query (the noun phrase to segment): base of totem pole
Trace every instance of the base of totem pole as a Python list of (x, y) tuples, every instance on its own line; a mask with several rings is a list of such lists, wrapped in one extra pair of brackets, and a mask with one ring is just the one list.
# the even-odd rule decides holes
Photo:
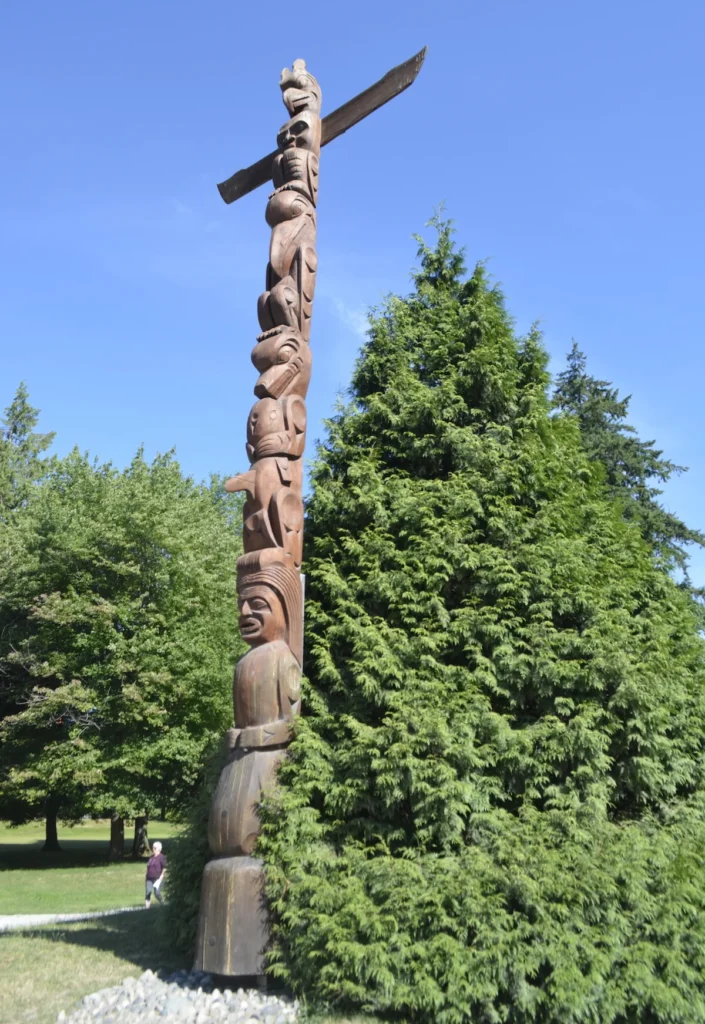
[(194, 969), (225, 976), (255, 976), (264, 974), (264, 959), (263, 952), (269, 936), (263, 893), (264, 872), (262, 862), (256, 858), (241, 856), (217, 858), (206, 864), (203, 878), (200, 915)]

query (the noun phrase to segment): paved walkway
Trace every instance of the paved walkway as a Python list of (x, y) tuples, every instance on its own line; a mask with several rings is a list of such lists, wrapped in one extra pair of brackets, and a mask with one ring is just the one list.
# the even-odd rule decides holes
[(48, 924), (81, 921), (109, 916), (122, 913), (147, 909), (143, 906), (132, 906), (98, 912), (93, 912), (61, 914), (36, 914), (0, 915), (0, 933), (20, 929), (36, 927)]

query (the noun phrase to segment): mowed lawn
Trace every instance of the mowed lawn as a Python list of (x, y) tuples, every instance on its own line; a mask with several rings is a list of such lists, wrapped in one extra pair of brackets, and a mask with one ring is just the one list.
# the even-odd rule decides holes
[[(145, 861), (130, 859), (131, 840), (126, 831), (125, 860), (119, 863), (108, 863), (109, 822), (86, 821), (74, 827), (59, 826), (60, 853), (44, 853), (41, 849), (44, 839), (42, 823), (13, 828), (0, 823), (0, 915), (27, 913), (66, 913), (104, 910), (139, 905), (144, 895)], [(164, 843), (164, 851), (168, 857), (168, 839), (178, 830), (178, 826), (154, 821), (149, 828), (150, 842), (159, 839)]]
[(43, 928), (0, 934), (0, 1024), (54, 1024), (60, 1009), (70, 1010), (85, 994), (118, 984), (128, 975), (137, 977), (145, 968), (175, 970), (190, 965), (168, 948), (159, 921), (161, 907), (73, 924), (48, 926)]
[[(141, 910), (87, 921), (0, 933), (0, 1024), (54, 1024), (60, 1009), (70, 1010), (88, 993), (118, 984), (127, 976), (137, 977), (146, 969), (171, 971), (192, 966), (189, 962), (171, 949), (161, 923), (161, 908), (155, 905), (149, 911)], [(84, 822), (73, 828), (59, 827), (60, 854), (46, 854), (41, 851), (44, 838), (41, 824), (12, 829), (0, 824), (0, 914), (68, 913), (141, 906), (144, 890), (145, 861), (130, 861), (131, 836), (125, 843), (126, 861), (115, 864), (108, 863), (109, 822)], [(150, 841), (161, 840), (168, 858), (169, 840), (179, 828), (164, 822), (152, 822), (149, 829)], [(314, 1024), (375, 1024), (375, 1017), (329, 1017), (324, 1015), (307, 1018)]]
[[(70, 1010), (88, 993), (119, 984), (127, 976), (138, 977), (146, 968), (173, 970), (191, 967), (190, 963), (174, 954), (169, 948), (160, 921), (161, 907), (147, 911), (121, 914), (76, 924), (52, 926), (15, 933), (0, 934), (0, 1024), (54, 1024), (60, 1009)], [(377, 1018), (357, 1016), (329, 1016), (324, 1014), (306, 1016), (307, 1024), (383, 1024)]]

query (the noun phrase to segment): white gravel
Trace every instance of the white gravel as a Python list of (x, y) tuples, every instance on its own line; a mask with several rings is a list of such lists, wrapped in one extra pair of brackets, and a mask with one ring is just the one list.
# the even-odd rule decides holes
[(0, 915), (0, 932), (4, 932), (40, 926), (54, 923), (80, 921), (110, 916), (116, 914), (147, 909), (142, 906), (132, 906), (107, 911), (63, 914), (34, 914)]
[(79, 1007), (70, 1011), (60, 1010), (56, 1024), (161, 1024), (165, 1021), (183, 1024), (291, 1024), (299, 1015), (298, 1003), (287, 998), (254, 990), (218, 990), (211, 976), (202, 972), (181, 971), (172, 975), (160, 976), (147, 969), (140, 978), (126, 977), (121, 985), (104, 989), (84, 997)]

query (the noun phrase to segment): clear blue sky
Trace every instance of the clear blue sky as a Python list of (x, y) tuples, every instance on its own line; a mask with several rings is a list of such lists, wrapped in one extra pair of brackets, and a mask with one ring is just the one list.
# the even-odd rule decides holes
[[(257, 331), (256, 300), (264, 281), (269, 231), (263, 219), (264, 189), (226, 208), (214, 184), (270, 150), (285, 114), (277, 84), (280, 69), (302, 56), (321, 83), (328, 112), (428, 43), (427, 63), (413, 88), (323, 152), (319, 214), (319, 273), (312, 340), (316, 355), (309, 405), (309, 443), (349, 377), (368, 308), (389, 291), (407, 291), (416, 248), (411, 238), (443, 200), (471, 260), (488, 258), (521, 330), (539, 318), (556, 371), (574, 337), (587, 354), (590, 369), (632, 395), (633, 422), (690, 472), (669, 486), (666, 502), (692, 525), (705, 529), (705, 456), (703, 445), (705, 214), (703, 199), (705, 6), (697, 0), (527, 0), (390, 2), (226, 3), (221, 0), (126, 0), (4, 3), (0, 12), (0, 72), (2, 151), (0, 170), (0, 270), (1, 406), (7, 405), (19, 380), (26, 379), (44, 429), (56, 429), (59, 452), (76, 445), (122, 466), (142, 441), (149, 456), (174, 446), (185, 469), (198, 478), (243, 467), (244, 425), (255, 375), (248, 358)], [(694, 578), (705, 584), (705, 556), (694, 556)]]

